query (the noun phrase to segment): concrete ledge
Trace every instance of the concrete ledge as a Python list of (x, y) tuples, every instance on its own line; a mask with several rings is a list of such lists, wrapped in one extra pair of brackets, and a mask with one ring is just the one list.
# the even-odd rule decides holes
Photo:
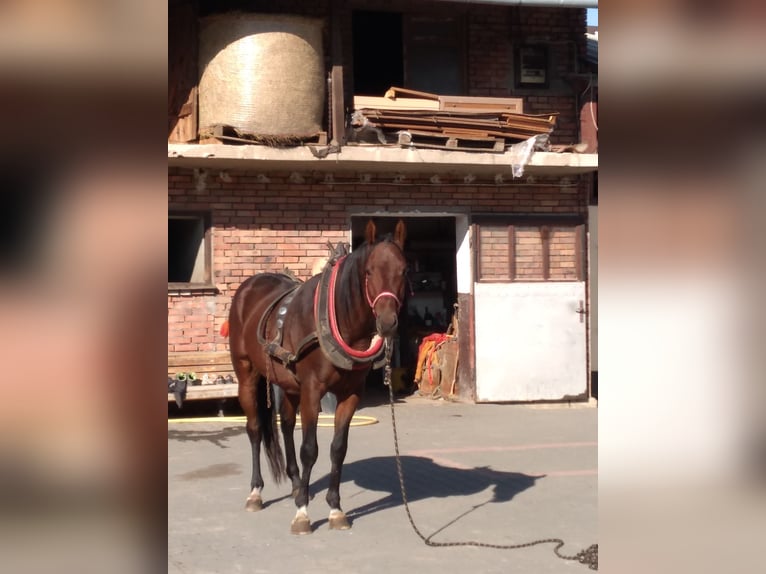
[[(344, 146), (339, 153), (331, 153), (322, 159), (315, 157), (307, 146), (288, 148), (274, 148), (262, 145), (186, 144), (168, 144), (168, 166), (174, 167), (221, 169), (290, 170), (325, 171), (329, 172), (358, 171), (414, 173), (467, 173), (491, 175), (502, 174), (512, 181), (511, 166), (516, 158), (512, 152), (498, 153), (466, 152), (373, 145)], [(598, 154), (534, 152), (524, 170), (524, 175), (575, 175), (598, 171)]]

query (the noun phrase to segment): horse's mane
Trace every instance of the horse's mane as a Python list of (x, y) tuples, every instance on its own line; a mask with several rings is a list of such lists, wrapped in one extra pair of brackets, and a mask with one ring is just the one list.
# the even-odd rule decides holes
[(353, 303), (357, 301), (360, 296), (364, 287), (362, 281), (364, 275), (363, 270), (359, 268), (364, 265), (374, 244), (370, 244), (365, 242), (351, 252), (344, 261), (340, 276), (336, 286), (336, 294), (343, 303), (345, 313), (352, 310), (345, 307), (353, 307)]

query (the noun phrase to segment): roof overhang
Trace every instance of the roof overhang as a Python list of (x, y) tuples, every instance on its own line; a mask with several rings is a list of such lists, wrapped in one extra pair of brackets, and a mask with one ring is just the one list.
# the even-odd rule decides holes
[[(509, 151), (504, 153), (471, 152), (410, 148), (394, 148), (378, 146), (344, 146), (339, 153), (331, 153), (323, 158), (316, 157), (307, 146), (288, 148), (276, 148), (259, 145), (191, 144), (168, 144), (168, 163), (170, 167), (263, 171), (302, 171), (339, 172), (462, 174), (485, 175), (509, 174), (513, 164), (518, 162), (518, 156)], [(524, 168), (524, 175), (557, 176), (567, 176), (598, 172), (598, 154), (533, 152)]]
[(598, 0), (437, 0), (440, 1), (456, 3), (497, 5), (508, 6), (550, 7), (575, 8), (589, 8), (598, 9)]

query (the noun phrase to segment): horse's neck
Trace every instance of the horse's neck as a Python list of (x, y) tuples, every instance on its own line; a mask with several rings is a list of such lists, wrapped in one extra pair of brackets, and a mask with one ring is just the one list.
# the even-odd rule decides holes
[(349, 266), (343, 269), (341, 279), (342, 283), (347, 284), (354, 278), (354, 274), (358, 276), (361, 289), (349, 289), (344, 296), (336, 290), (336, 307), (338, 326), (345, 341), (351, 345), (361, 340), (368, 342), (374, 333), (375, 327), (374, 317), (369, 307), (363, 290), (365, 285), (358, 266)]

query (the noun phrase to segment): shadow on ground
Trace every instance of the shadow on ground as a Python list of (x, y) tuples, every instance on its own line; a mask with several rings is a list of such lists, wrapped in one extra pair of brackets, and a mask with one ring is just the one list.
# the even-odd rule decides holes
[[(473, 495), (491, 487), (493, 498), (473, 508), (489, 503), (501, 503), (510, 501), (518, 494), (534, 486), (537, 480), (545, 476), (532, 476), (521, 473), (495, 471), (487, 467), (465, 469), (441, 466), (428, 458), (402, 455), (401, 460), (407, 499), (410, 503), (428, 499)], [(395, 457), (387, 456), (366, 459), (345, 464), (343, 468), (343, 483), (352, 482), (360, 488), (385, 493), (382, 498), (357, 508), (345, 509), (350, 521), (403, 504)], [(317, 494), (327, 489), (329, 484), (329, 474), (312, 483), (311, 492)], [(341, 484), (341, 498), (345, 488)], [(320, 521), (314, 527), (319, 527), (324, 522)]]
[(229, 448), (223, 443), (234, 437), (246, 434), (244, 424), (239, 423), (235, 426), (229, 426), (218, 429), (210, 430), (193, 429), (188, 427), (176, 428), (168, 428), (168, 440), (177, 440), (183, 442), (192, 442), (207, 441), (221, 448)]

